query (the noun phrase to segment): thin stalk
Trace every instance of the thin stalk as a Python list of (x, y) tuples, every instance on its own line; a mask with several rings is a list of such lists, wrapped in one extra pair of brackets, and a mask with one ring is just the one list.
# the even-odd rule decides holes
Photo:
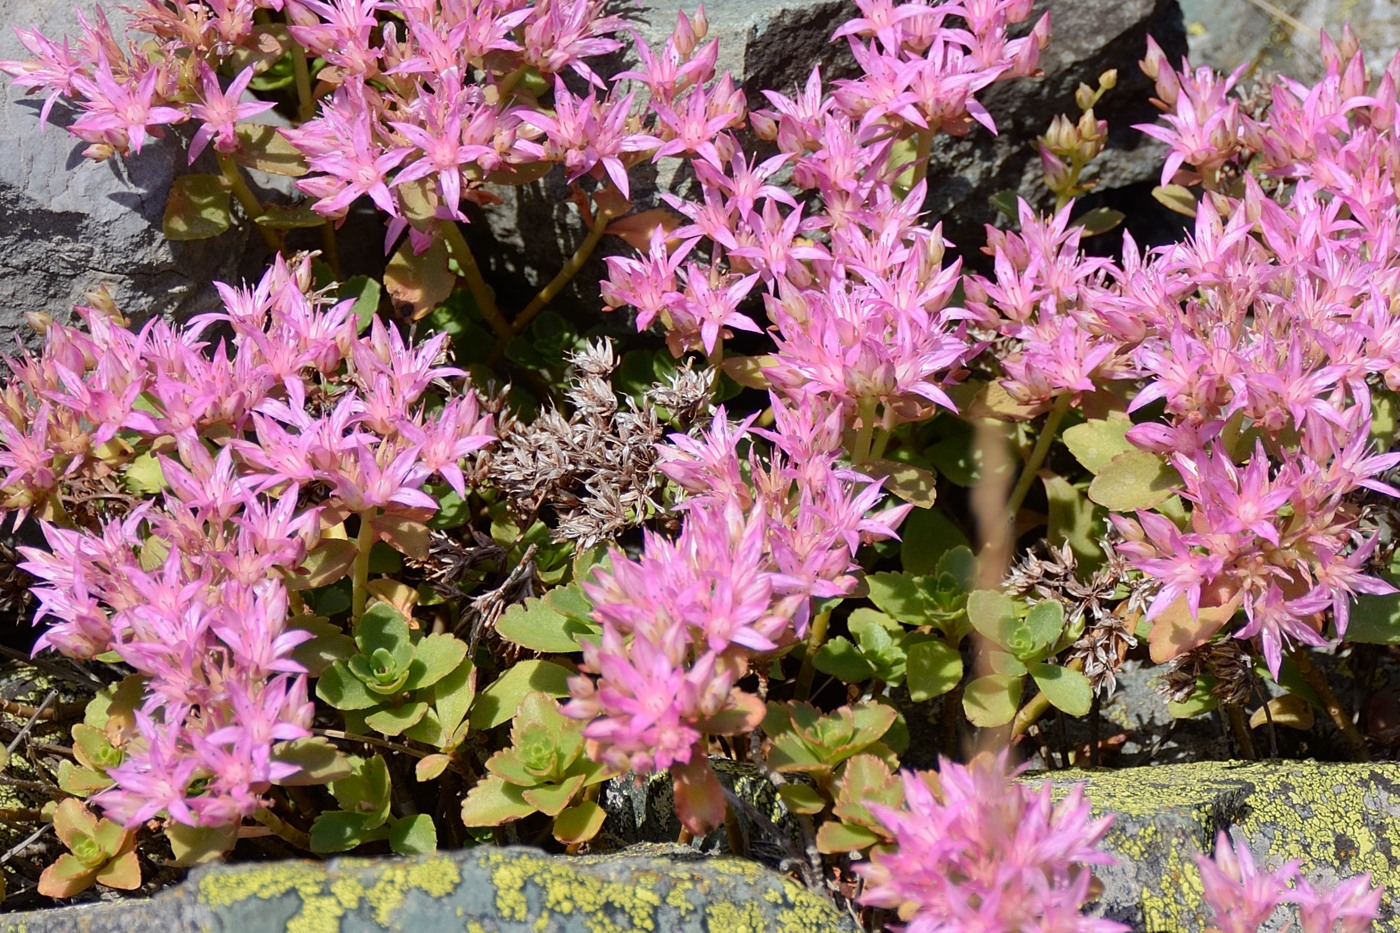
[(1354, 760), (1360, 762), (1370, 761), (1370, 757), (1364, 738), (1327, 682), (1325, 675), (1314, 666), (1304, 649), (1294, 649), (1289, 655), (1304, 680), (1318, 696), (1352, 754)]
[(297, 848), (309, 851), (311, 848), (309, 834), (293, 826), (280, 818), (267, 807), (257, 809), (253, 814), (253, 818), (277, 836)]
[(875, 436), (870, 455), (872, 459), (882, 459), (885, 453), (893, 432), (882, 428)]
[(798, 675), (796, 686), (796, 698), (804, 701), (809, 698), (815, 672), (814, 663), (815, 655), (826, 639), (831, 615), (829, 610), (817, 614), (813, 619), (806, 646), (806, 651)]
[(858, 416), (860, 424), (853, 448), (851, 452), (853, 465), (858, 466), (871, 458), (871, 445), (874, 433), (876, 408), (878, 403), (876, 399), (867, 398), (860, 401), (858, 409)]
[(1241, 706), (1237, 703), (1223, 703), (1222, 706), (1233, 737), (1242, 755), (1249, 760), (1255, 760), (1257, 757), (1248, 725), (1244, 718)]
[(504, 318), (496, 305), (494, 297), (482, 274), (469, 245), (456, 222), (449, 219), (440, 223), (450, 255), (456, 259), (463, 271), (462, 275), (477, 307), (500, 341), (507, 341), (514, 336), (510, 325)]
[(372, 507), (360, 515), (360, 527), (357, 535), (356, 550), (352, 573), (352, 616), (353, 624), (357, 625), (364, 612), (367, 603), (370, 554), (376, 537), (372, 521), (376, 510)]
[(1069, 409), (1070, 401), (1069, 394), (1058, 396), (1048, 416), (1039, 437), (1008, 500), (1007, 511), (1012, 523), (1030, 490), (1057, 434), (1059, 426)]
[(296, 39), (292, 38), (291, 53), (298, 104), (298, 118), (300, 123), (305, 123), (315, 116), (316, 103), (312, 89), (306, 51)]
[(334, 277), (338, 281), (343, 279), (334, 222), (328, 218), (321, 226), (322, 254)]
[(276, 253), (281, 251), (281, 243), (275, 231), (256, 222), (256, 218), (263, 214), (263, 206), (256, 196), (248, 186), (241, 172), (230, 155), (215, 151), (222, 175), (229, 184), (233, 194), (269, 249)]
[(500, 336), (492, 353), (492, 360), (498, 359), (503, 352), (509, 339), (520, 335), (530, 323), (568, 284), (584, 266), (595, 250), (612, 218), (611, 212), (599, 210), (584, 239), (554, 277), (541, 289), (527, 306), (516, 316), (509, 326), (509, 336)]

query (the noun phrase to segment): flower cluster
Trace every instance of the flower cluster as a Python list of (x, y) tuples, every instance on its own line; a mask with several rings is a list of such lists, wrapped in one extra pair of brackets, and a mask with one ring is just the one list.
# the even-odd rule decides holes
[[(1149, 512), (1116, 523), (1129, 540), (1122, 548), (1161, 588), (1148, 614), (1154, 618), (1181, 598), (1194, 616), (1203, 607), (1242, 607), (1248, 622), (1234, 634), (1257, 638), (1275, 676), (1288, 644), (1326, 645), (1323, 610), (1330, 609), (1338, 637), (1346, 634), (1350, 603), (1357, 594), (1393, 592), (1368, 566), (1376, 542), (1358, 531), (1358, 492), (1397, 493), (1383, 478), (1400, 460), (1400, 454), (1373, 452), (1372, 398), (1396, 386), (1396, 320), (1392, 299), (1400, 272), (1396, 198), (1388, 167), (1400, 152), (1393, 134), (1393, 87), (1400, 60), (1394, 58), (1375, 95), (1365, 95), (1362, 55), (1349, 37), (1342, 47), (1326, 42), (1326, 77), (1312, 90), (1279, 78), (1266, 113), (1255, 115), (1205, 102), (1230, 90), (1207, 71), (1174, 73), (1152, 52), (1143, 67), (1156, 77), (1159, 96), (1180, 115), (1203, 108), (1239, 124), (1229, 141), (1196, 139), (1176, 120), (1161, 132), (1179, 161), (1205, 179), (1249, 168), (1289, 183), (1274, 194), (1245, 172), (1236, 195), (1209, 191), (1197, 208), (1193, 237), (1140, 257), (1129, 241), (1122, 272), (1121, 295), (1107, 303), (1146, 383), (1129, 410), (1164, 405), (1164, 419), (1138, 425), (1127, 435), (1136, 445), (1165, 457), (1181, 476), (1181, 494), (1191, 505), (1190, 526), (1181, 530)], [(1306, 154), (1296, 150), (1300, 132), (1312, 141)]]
[(1291, 861), (1270, 872), (1261, 872), (1243, 839), (1233, 844), (1223, 829), (1217, 836), (1214, 858), (1197, 855), (1205, 901), (1215, 913), (1215, 928), (1222, 933), (1256, 933), (1273, 915), (1281, 903), (1297, 904), (1299, 918), (1298, 933), (1363, 933), (1378, 919), (1383, 888), (1371, 888), (1369, 873), (1349, 878), (1330, 890), (1319, 890), (1299, 874), (1297, 861)]
[[(789, 646), (806, 634), (813, 599), (847, 595), (856, 584), (854, 554), (861, 542), (892, 537), (909, 506), (897, 506), (870, 517), (882, 497), (879, 483), (841, 465), (839, 412), (819, 416), (811, 407), (789, 408), (774, 395), (779, 430), (770, 432), (727, 421), (723, 407), (700, 438), (674, 434), (660, 450), (660, 470), (690, 494), (682, 504), (683, 526), (675, 541), (648, 532), (641, 558), (635, 561), (614, 550), (609, 566), (584, 585), (602, 629), (601, 643), (584, 645), (584, 676), (573, 679), (566, 714), (584, 721), (590, 755), (619, 769), (644, 773), (671, 768), (683, 821), (699, 833), (713, 827), (724, 815), (706, 754), (706, 735), (743, 733), (757, 727), (765, 712), (761, 701), (736, 687), (754, 656)], [(773, 448), (765, 459), (754, 440), (769, 439)]]
[[(433, 475), (465, 495), (460, 460), (495, 439), (492, 422), (469, 391), (429, 411), (422, 403), (429, 386), (461, 372), (441, 364), (443, 335), (414, 348), (378, 319), (359, 337), (353, 298), (332, 305), (310, 289), (310, 257), (292, 265), (281, 260), (253, 287), (219, 286), (225, 306), (180, 328), (155, 320), (136, 333), (121, 325), (112, 309), (80, 308), (88, 331), (49, 323), (42, 355), (7, 361), (14, 376), (4, 391), (3, 490), (7, 509), (40, 516), (47, 548), (21, 548), (39, 606), (35, 621), (49, 623), (37, 644), (82, 659), (113, 653), (144, 678), (144, 696), (123, 762), (109, 771), (115, 785), (97, 798), (110, 816), (132, 826), (162, 811), (180, 823), (233, 826), (257, 811), (267, 786), (295, 769), (275, 759), (276, 743), (309, 735), (312, 716), (304, 667), (291, 655), (312, 633), (295, 626), (292, 608), (310, 554), (357, 515), (363, 548), (382, 538), (404, 549), (438, 505), (423, 489)], [(233, 334), (212, 347), (199, 336), (216, 325)]]
[(1115, 922), (1079, 913), (1090, 896), (1092, 865), (1112, 864), (1115, 860), (1097, 849), (1113, 817), (1091, 818), (1089, 804), (1077, 786), (1058, 804), (1052, 804), (1049, 781), (1035, 791), (1008, 775), (1005, 756), (982, 756), (964, 766), (945, 760), (935, 774), (901, 773), (905, 803), (898, 809), (871, 803), (870, 809), (891, 834), (897, 847), (892, 851), (875, 850), (869, 863), (855, 869), (867, 882), (860, 902), (897, 911), (907, 933), (952, 933), (956, 931), (1059, 931), (1063, 933), (1115, 933), (1129, 928)]

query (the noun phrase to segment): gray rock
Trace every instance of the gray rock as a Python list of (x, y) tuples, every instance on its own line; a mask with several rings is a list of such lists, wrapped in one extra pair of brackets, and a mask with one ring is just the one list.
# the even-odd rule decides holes
[(652, 930), (674, 933), (780, 930), (790, 933), (855, 933), (857, 927), (826, 898), (754, 863), (732, 858), (706, 858), (680, 846), (643, 846), (608, 856), (552, 857), (532, 849), (483, 847), (417, 858), (344, 859), (322, 864), (307, 861), (213, 867), (153, 899), (9, 915), (0, 920), (0, 933), (124, 933), (135, 930), (161, 930), (165, 933), (374, 933), (459, 930), (504, 933)]
[[(998, 219), (990, 198), (1008, 188), (1042, 204), (1047, 200), (1033, 143), (1059, 112), (1077, 116), (1073, 94), (1081, 82), (1096, 86), (1100, 73), (1117, 67), (1120, 81), (1095, 110), (1110, 126), (1109, 147), (1089, 171), (1100, 182), (1093, 204), (1146, 203), (1148, 210), (1130, 210), (1130, 224), (1160, 217), (1147, 193), (1160, 174), (1162, 146), (1130, 127), (1135, 123), (1154, 122), (1158, 114), (1148, 102), (1153, 87), (1137, 67), (1151, 33), (1173, 59), (1185, 54), (1186, 42), (1177, 0), (1054, 0), (1039, 0), (1032, 21), (1049, 7), (1052, 19), (1052, 41), (1042, 56), (1043, 78), (1000, 82), (979, 96), (996, 120), (999, 136), (978, 127), (964, 139), (937, 136), (931, 158), (927, 210), (954, 242), (973, 253), (984, 241), (984, 225)], [(741, 79), (751, 106), (768, 106), (758, 92), (766, 87), (790, 94), (802, 88), (814, 64), (821, 64), (824, 81), (853, 74), (855, 66), (845, 42), (829, 41), (836, 27), (855, 12), (854, 5), (828, 0), (718, 0), (704, 4), (712, 38), (719, 39), (719, 68)], [(565, 263), (585, 234), (574, 207), (569, 206), (562, 172), (556, 172), (541, 182), (524, 188), (498, 191), (506, 201), (483, 212), (469, 235), (474, 249), (488, 266), (508, 311), (524, 302)], [(678, 9), (693, 12), (694, 0), (648, 0), (633, 24), (648, 44), (661, 45), (674, 26)], [(686, 179), (658, 175), (646, 164), (633, 173), (633, 202), (639, 209), (655, 205), (657, 188), (683, 188)], [(573, 280), (572, 298), (596, 305), (602, 262), (598, 256)], [(599, 252), (628, 250), (617, 241), (605, 240)], [(1154, 240), (1154, 230), (1148, 228), (1140, 239)]]
[(1361, 41), (1373, 73), (1378, 73), (1400, 47), (1400, 7), (1391, 0), (1272, 0), (1273, 12), (1255, 4), (1214, 0), (1181, 0), (1193, 63), (1210, 65), (1225, 72), (1247, 62), (1257, 63), (1258, 71), (1283, 73), (1302, 81), (1315, 81), (1323, 74), (1319, 54), (1319, 34), (1324, 29), (1335, 38), (1341, 37), (1343, 25), (1349, 23)]
[[(1105, 150), (1085, 174), (1099, 185), (1083, 204), (1117, 206), (1128, 214), (1127, 224), (1141, 241), (1158, 239), (1157, 223), (1176, 223), (1158, 214), (1147, 192), (1159, 181), (1163, 148), (1132, 125), (1155, 122), (1159, 113), (1149, 104), (1153, 84), (1137, 68), (1151, 34), (1174, 61), (1186, 52), (1185, 35), (1177, 0), (1126, 0), (1109, 4), (1093, 0), (1037, 1), (1035, 17), (1048, 8), (1051, 15), (1051, 36), (1040, 62), (1044, 77), (996, 83), (978, 96), (996, 121), (997, 136), (978, 129), (963, 138), (937, 137), (930, 165), (930, 189), (925, 205), (933, 218), (944, 220), (944, 234), (968, 252), (984, 242), (984, 225), (998, 219), (988, 200), (1002, 190), (1013, 190), (1044, 209), (1049, 203), (1034, 142), (1057, 113), (1078, 118), (1074, 94), (1081, 82), (1096, 88), (1100, 74), (1111, 68), (1118, 69), (1118, 83), (1095, 107), (1096, 116), (1108, 122), (1109, 139)], [(1116, 246), (1117, 234), (1108, 237)]]
[[(236, 280), (247, 231), (231, 232), (215, 240), (171, 244), (161, 233), (161, 220), (172, 180), (187, 170), (184, 143), (174, 136), (145, 145), (140, 154), (94, 163), (81, 155), (85, 145), (63, 129), (76, 115), (56, 104), (48, 127), (40, 132), (39, 114), (44, 94), (29, 95), (0, 75), (4, 91), (0, 115), (0, 213), (7, 221), (0, 229), (0, 346), (13, 347), (14, 334), (26, 335), (23, 312), (41, 311), (67, 321), (72, 305), (97, 286), (107, 284), (124, 312), (137, 321), (158, 314), (183, 315), (218, 303), (210, 284), (215, 279)], [(0, 0), (0, 61), (28, 58), (11, 26), (35, 26), (52, 39), (81, 33), (69, 0)], [(120, 14), (110, 11), (115, 25)]]
[[(1095, 870), (1105, 889), (1095, 912), (1128, 924), (1133, 930), (1157, 933), (1205, 929), (1210, 915), (1203, 903), (1195, 855), (1213, 853), (1216, 833), (1224, 829), (1234, 841), (1245, 841), (1261, 868), (1272, 869), (1296, 858), (1305, 877), (1318, 887), (1331, 887), (1340, 880), (1368, 871), (1373, 885), (1386, 885), (1377, 931), (1400, 930), (1395, 899), (1400, 870), (1400, 766), (1393, 764), (1332, 764), (1309, 761), (1236, 761), (1163, 765), (1107, 771), (1062, 771), (1025, 777), (1034, 784), (1050, 777), (1059, 795), (1081, 781), (1096, 814), (1114, 813), (1115, 821), (1103, 846), (1120, 860), (1118, 865)], [(1265, 929), (1272, 933), (1285, 927), (1290, 910), (1283, 908)]]

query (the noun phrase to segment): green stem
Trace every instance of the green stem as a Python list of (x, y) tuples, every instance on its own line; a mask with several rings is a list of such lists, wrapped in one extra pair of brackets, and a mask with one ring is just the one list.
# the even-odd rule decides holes
[(796, 685), (796, 699), (805, 701), (809, 698), (815, 672), (814, 661), (815, 655), (826, 640), (831, 614), (830, 610), (817, 614), (813, 619), (806, 645), (806, 651), (798, 675)]
[(884, 455), (889, 442), (893, 434), (890, 430), (881, 429), (875, 436), (870, 455), (872, 459), (881, 459)]
[(462, 269), (462, 275), (477, 307), (498, 338), (498, 342), (508, 341), (514, 334), (509, 323), (504, 319), (496, 305), (494, 297), (482, 274), (469, 245), (456, 222), (452, 220), (444, 220), (440, 224), (449, 252)]
[(1304, 649), (1299, 648), (1290, 652), (1289, 656), (1304, 680), (1316, 693), (1352, 754), (1354, 761), (1365, 762), (1371, 760), (1365, 740), (1327, 681), (1325, 675), (1314, 666)]
[(297, 848), (310, 851), (311, 847), (309, 834), (287, 823), (267, 808), (260, 808), (253, 813), (253, 818), (271, 831), (280, 838)]
[(1237, 703), (1223, 703), (1222, 705), (1234, 739), (1243, 757), (1248, 760), (1255, 760), (1257, 757), (1248, 725), (1244, 718), (1241, 706)]
[(875, 414), (878, 401), (872, 398), (865, 398), (859, 403), (858, 414), (860, 424), (853, 448), (851, 452), (853, 465), (858, 466), (871, 458), (871, 445), (875, 424)]
[(305, 49), (293, 37), (291, 48), (292, 61), (298, 104), (298, 123), (305, 123), (314, 117), (316, 104), (311, 85), (309, 66)]
[(281, 251), (281, 243), (275, 232), (269, 228), (257, 223), (256, 219), (263, 214), (263, 206), (256, 196), (248, 186), (240, 170), (230, 155), (215, 151), (222, 175), (229, 184), (233, 194), (269, 249), (276, 253)]
[(496, 87), (500, 102), (505, 102), (519, 82), (526, 75), (528, 65), (521, 65), (502, 78)]
[(334, 222), (328, 218), (321, 226), (322, 254), (333, 275), (337, 281), (342, 280), (342, 274)]
[(520, 335), (530, 323), (568, 284), (584, 266), (598, 245), (612, 217), (611, 212), (599, 210), (585, 238), (555, 276), (541, 289), (532, 300), (509, 324), (509, 336), (500, 336), (489, 360), (493, 362), (501, 356), (509, 339)]
[(1014, 525), (1015, 518), (1031, 488), (1057, 434), (1060, 424), (1069, 409), (1070, 397), (1067, 393), (1057, 397), (1028, 460), (1008, 500), (1007, 512)]
[(365, 610), (367, 602), (370, 555), (376, 536), (372, 521), (376, 510), (372, 507), (360, 515), (360, 527), (357, 535), (356, 550), (352, 573), (352, 616), (353, 624), (357, 625)]

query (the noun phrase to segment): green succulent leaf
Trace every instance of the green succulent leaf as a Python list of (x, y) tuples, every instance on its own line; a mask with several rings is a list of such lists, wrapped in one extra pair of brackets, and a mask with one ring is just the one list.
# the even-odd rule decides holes
[(346, 661), (336, 661), (326, 668), (317, 681), (316, 694), (319, 698), (334, 708), (344, 711), (371, 709), (381, 704), (382, 697), (370, 692), (364, 681), (351, 672)]
[(367, 759), (349, 756), (353, 774), (330, 783), (330, 791), (344, 811), (364, 817), (366, 829), (373, 829), (383, 825), (389, 816), (391, 800), (391, 781), (387, 765), (382, 756), (375, 755)]
[(558, 813), (553, 825), (553, 835), (559, 841), (567, 845), (574, 845), (592, 840), (601, 829), (606, 817), (606, 811), (594, 801), (584, 800)]
[(211, 238), (224, 233), (231, 225), (231, 190), (227, 182), (221, 175), (205, 174), (188, 174), (176, 178), (172, 184), (164, 212), (163, 231), (167, 239), (174, 241), (185, 241)]
[[(581, 649), (580, 640), (597, 634), (598, 626), (581, 620), (555, 606), (572, 604), (569, 596), (562, 596), (555, 600), (528, 597), (524, 602), (510, 606), (496, 623), (495, 629), (502, 638), (533, 651), (557, 654), (578, 653)], [(576, 588), (571, 586), (552, 590), (549, 595)]]
[(1029, 671), (1036, 684), (1053, 706), (1073, 716), (1086, 716), (1091, 709), (1093, 692), (1091, 684), (1084, 674), (1070, 668), (1044, 663), (1030, 665)]
[(994, 643), (1003, 647), (1009, 647), (1007, 643), (1016, 622), (1017, 611), (1016, 602), (1000, 591), (990, 590), (976, 590), (969, 594), (966, 607), (967, 616), (972, 626), (981, 634)]
[(478, 694), (472, 706), (470, 716), (472, 729), (479, 731), (492, 728), (508, 721), (513, 717), (525, 695), (533, 691), (538, 691), (556, 698), (568, 695), (567, 679), (572, 673), (560, 665), (547, 661), (535, 659), (518, 663)]
[(389, 831), (379, 823), (375, 823), (369, 814), (342, 811), (325, 812), (316, 817), (310, 829), (310, 848), (315, 853), (332, 853), (349, 851), (364, 843), (384, 838)]
[(973, 725), (984, 728), (1004, 725), (1014, 718), (1019, 707), (1023, 686), (1023, 678), (997, 674), (981, 676), (970, 682), (964, 690), (963, 703), (964, 713)]
[(388, 736), (396, 736), (421, 721), (429, 710), (429, 704), (424, 701), (413, 701), (394, 707), (383, 707), (364, 717), (366, 724), (376, 731)]
[(535, 812), (536, 808), (524, 800), (521, 787), (507, 783), (498, 776), (492, 775), (480, 781), (469, 791), (462, 805), (461, 813), (464, 824), (469, 827), (484, 826), (494, 826), (520, 819)]
[(961, 655), (957, 650), (940, 639), (915, 642), (907, 647), (906, 685), (913, 702), (923, 702), (951, 691), (962, 679), (964, 671)]
[(1180, 475), (1162, 457), (1135, 448), (1114, 456), (1101, 470), (1090, 485), (1088, 494), (1090, 499), (1111, 511), (1124, 512), (1154, 508), (1169, 498), (1181, 483)]
[(847, 683), (859, 683), (869, 679), (874, 675), (875, 669), (853, 642), (843, 636), (836, 636), (825, 642), (813, 657), (813, 665), (816, 670), (835, 677)]
[(1065, 444), (1081, 465), (1094, 474), (1098, 474), (1118, 455), (1136, 449), (1126, 437), (1126, 433), (1133, 426), (1131, 421), (1125, 414), (1113, 413), (1104, 419), (1092, 419), (1065, 429), (1062, 435)]
[(437, 851), (437, 831), (431, 816), (424, 814), (416, 814), (398, 819), (389, 826), (388, 837), (391, 849), (397, 854), (406, 856), (430, 854)]
[(468, 647), (465, 642), (450, 634), (442, 633), (426, 636), (415, 647), (412, 659), (408, 667), (408, 676), (402, 688), (410, 691), (423, 689), (436, 683), (459, 666), (465, 658)]

